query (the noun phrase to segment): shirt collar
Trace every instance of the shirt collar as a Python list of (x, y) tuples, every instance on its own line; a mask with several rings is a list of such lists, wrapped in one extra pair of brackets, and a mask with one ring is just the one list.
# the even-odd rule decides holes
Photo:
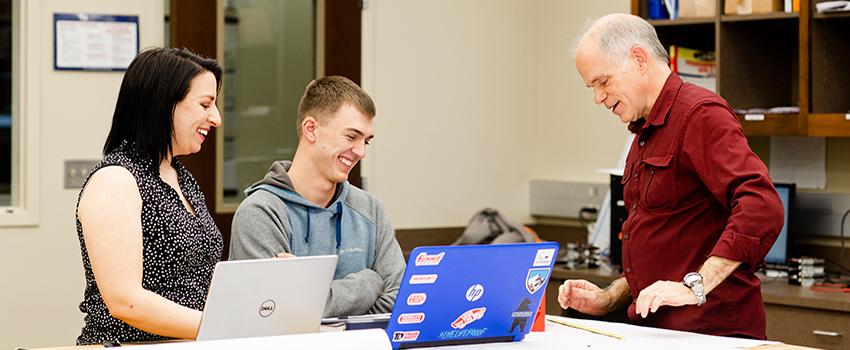
[(665, 124), (668, 113), (683, 83), (680, 77), (675, 73), (671, 72), (667, 79), (646, 120), (641, 127), (641, 129), (645, 129), (649, 127), (649, 125), (658, 126)]

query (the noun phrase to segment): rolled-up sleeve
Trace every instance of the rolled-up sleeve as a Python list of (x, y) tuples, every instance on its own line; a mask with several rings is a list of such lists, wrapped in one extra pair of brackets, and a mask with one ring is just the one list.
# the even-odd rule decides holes
[(777, 238), (784, 223), (784, 214), (783, 205), (768, 174), (766, 166), (750, 148), (737, 119), (729, 108), (716, 102), (697, 104), (689, 115), (691, 119), (684, 133), (683, 152), (684, 164), (696, 173), (711, 193), (730, 213), (722, 234), (712, 250), (711, 255), (745, 263), (745, 268), (752, 270), (757, 269)]

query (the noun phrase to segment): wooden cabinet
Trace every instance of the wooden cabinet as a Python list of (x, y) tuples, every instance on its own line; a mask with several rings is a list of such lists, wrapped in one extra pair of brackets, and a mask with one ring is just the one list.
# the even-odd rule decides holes
[[(745, 133), (750, 136), (805, 136), (850, 137), (850, 65), (846, 57), (850, 57), (850, 13), (825, 14), (816, 12), (814, 4), (824, 0), (800, 0), (800, 12), (789, 13), (779, 12), (744, 15), (723, 15), (725, 0), (716, 0), (717, 11), (713, 17), (666, 20), (651, 20), (664, 47), (673, 45), (715, 52), (717, 61), (717, 92), (736, 109), (765, 108), (795, 106), (799, 107), (799, 114), (760, 114), (747, 117), (739, 115)], [(648, 19), (647, 0), (632, 0), (632, 13)]]
[(767, 320), (767, 338), (789, 344), (801, 345), (825, 349), (850, 349), (850, 313), (814, 309), (782, 305), (766, 304), (765, 309)]
[(832, 292), (817, 292), (807, 288), (791, 285), (784, 279), (770, 279), (764, 278), (762, 282), (762, 295), (764, 300), (767, 323), (767, 337), (771, 340), (775, 340), (790, 344), (801, 345), (825, 349), (850, 349), (850, 301), (850, 293)]

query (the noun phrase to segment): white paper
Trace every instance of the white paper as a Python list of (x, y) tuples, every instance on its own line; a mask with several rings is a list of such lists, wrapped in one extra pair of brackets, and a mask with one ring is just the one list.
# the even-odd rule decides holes
[(822, 12), (845, 11), (850, 11), (850, 1), (827, 1), (821, 2), (816, 4), (816, 8), (818, 12)]
[(798, 189), (824, 189), (826, 185), (826, 143), (824, 138), (810, 137), (771, 137), (769, 170), (771, 178), (774, 182), (795, 183)]
[(138, 26), (136, 22), (122, 22), (71, 20), (56, 20), (56, 68), (83, 69), (126, 69), (137, 54), (138, 48), (137, 38)]
[(246, 338), (208, 341), (191, 341), (138, 346), (133, 346), (132, 349), (147, 350), (189, 350), (200, 349), (209, 350), (242, 349), (267, 350), (334, 349), (359, 350), (379, 350), (384, 349), (388, 350), (392, 348), (387, 335), (383, 329), (370, 329), (364, 330), (337, 332), (328, 332), (279, 336)]

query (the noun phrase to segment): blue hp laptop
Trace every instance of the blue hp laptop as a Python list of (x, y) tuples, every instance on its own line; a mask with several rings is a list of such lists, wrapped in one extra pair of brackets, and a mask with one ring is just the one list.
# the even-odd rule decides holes
[(542, 243), (419, 247), (411, 253), (389, 323), (387, 332), (394, 349), (492, 342), (521, 341), (531, 329), (535, 315), (549, 279), (558, 249), (557, 242)]

